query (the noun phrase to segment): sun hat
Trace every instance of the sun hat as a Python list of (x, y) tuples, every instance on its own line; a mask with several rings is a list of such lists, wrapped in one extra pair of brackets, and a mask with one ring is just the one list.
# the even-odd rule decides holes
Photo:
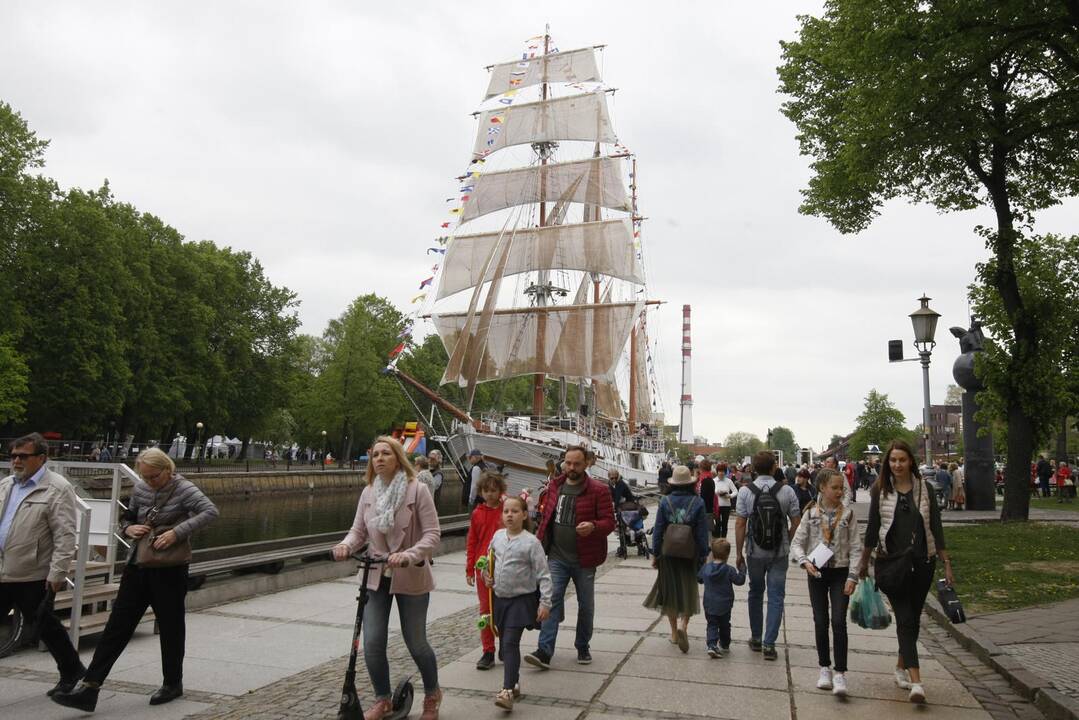
[(688, 467), (684, 465), (678, 465), (674, 467), (672, 475), (668, 482), (669, 485), (689, 485), (694, 483), (694, 480)]

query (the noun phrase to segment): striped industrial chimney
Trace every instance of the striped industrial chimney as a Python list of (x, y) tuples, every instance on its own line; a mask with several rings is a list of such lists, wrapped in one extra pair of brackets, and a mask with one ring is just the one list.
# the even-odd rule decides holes
[(693, 442), (694, 438), (692, 420), (691, 361), (690, 316), (690, 305), (683, 305), (682, 372), (682, 388), (680, 405), (681, 411), (680, 419), (679, 442), (688, 444)]

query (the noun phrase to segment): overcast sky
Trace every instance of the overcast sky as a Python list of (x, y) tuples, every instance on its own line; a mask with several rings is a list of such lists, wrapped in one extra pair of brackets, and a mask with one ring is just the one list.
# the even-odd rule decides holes
[[(868, 232), (843, 237), (822, 220), (798, 215), (799, 193), (809, 176), (807, 159), (799, 156), (793, 126), (780, 114), (776, 72), (780, 40), (794, 38), (798, 14), (819, 12), (819, 2), (721, 3), (595, 2), (496, 3), (226, 2), (7, 2), (0, 4), (0, 98), (14, 106), (41, 137), (51, 139), (45, 172), (65, 186), (96, 187), (107, 177), (117, 198), (161, 217), (189, 238), (250, 251), (262, 261), (271, 280), (298, 293), (303, 331), (317, 334), (359, 294), (376, 291), (406, 310), (433, 261), (424, 251), (433, 242), (471, 151), (476, 110), (487, 85), (486, 65), (516, 58), (547, 21), (561, 50), (606, 43), (601, 59), (607, 86), (619, 88), (611, 106), (615, 131), (639, 159), (639, 186), (650, 297), (666, 300), (650, 330), (660, 343), (658, 379), (668, 423), (678, 418), (681, 305), (693, 306), (694, 430), (715, 443), (737, 429), (763, 436), (770, 425), (790, 426), (800, 444), (822, 449), (832, 434), (850, 432), (871, 387), (888, 394), (913, 425), (921, 419), (921, 376), (917, 363), (887, 364), (886, 341), (913, 338), (909, 317), (924, 290), (941, 316), (931, 373), (933, 401), (942, 401), (958, 346), (946, 328), (968, 323), (966, 289), (986, 251), (973, 226), (993, 223), (989, 212), (939, 215), (932, 208), (890, 203)], [(1075, 232), (1079, 205), (1074, 200), (1041, 215), (1039, 231)]]

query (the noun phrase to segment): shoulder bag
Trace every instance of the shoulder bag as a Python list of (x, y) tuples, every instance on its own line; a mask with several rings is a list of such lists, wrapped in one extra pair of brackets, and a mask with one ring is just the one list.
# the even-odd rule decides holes
[[(914, 544), (916, 537), (916, 528), (911, 534), (911, 541), (905, 549), (899, 552), (881, 554), (882, 547), (878, 547), (877, 554), (874, 564), (874, 577), (878, 588), (886, 594), (890, 595), (899, 592), (908, 581), (914, 565)], [(919, 516), (918, 522), (922, 522), (920, 504), (922, 489), (921, 480), (918, 485), (919, 490), (916, 502), (915, 509)]]
[(683, 559), (694, 559), (697, 555), (697, 550), (691, 526), (685, 523), (684, 510), (675, 508), (668, 496), (663, 499), (667, 504), (671, 519), (664, 531), (661, 550), (662, 556)]
[(147, 512), (146, 523), (152, 529), (137, 541), (135, 563), (139, 566), (145, 568), (159, 568), (186, 565), (191, 562), (192, 554), (192, 549), (189, 537), (178, 540), (168, 547), (163, 549), (155, 549), (153, 545), (157, 538), (175, 527), (176, 523), (169, 525), (156, 523), (161, 510), (167, 503), (176, 489), (175, 483), (173, 488), (163, 502), (158, 502), (155, 493), (155, 505)]

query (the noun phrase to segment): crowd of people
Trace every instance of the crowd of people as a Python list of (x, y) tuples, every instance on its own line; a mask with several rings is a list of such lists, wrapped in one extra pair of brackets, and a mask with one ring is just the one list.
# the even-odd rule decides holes
[[(708, 462), (663, 466), (658, 477), (661, 491), (649, 548), (656, 577), (642, 604), (668, 618), (671, 643), (689, 653), (688, 621), (703, 610), (707, 625), (704, 651), (712, 658), (725, 658), (732, 642), (731, 617), (737, 587), (748, 584), (749, 648), (773, 662), (784, 613), (787, 575), (792, 566), (806, 572), (819, 666), (817, 687), (841, 696), (848, 692), (847, 613), (849, 598), (876, 558), (876, 576), (894, 611), (898, 648), (895, 681), (915, 703), (926, 699), (917, 650), (920, 615), (939, 561), (950, 585), (954, 578), (942, 528), (938, 495), (918, 470), (912, 448), (898, 440), (889, 447), (880, 464), (843, 472), (831, 458), (815, 468), (780, 467), (772, 452), (759, 452), (742, 468)], [(170, 457), (157, 448), (142, 452), (135, 463), (140, 478), (119, 529), (134, 544), (112, 612), (89, 666), (85, 668), (56, 616), (40, 610), (65, 584), (75, 544), (75, 500), (71, 484), (48, 468), (46, 442), (37, 434), (16, 440), (11, 449), (14, 474), (0, 482), (0, 602), (39, 618), (41, 640), (54, 657), (61, 678), (49, 696), (61, 705), (92, 712), (102, 686), (148, 607), (153, 609), (161, 630), (163, 684), (149, 703), (162, 704), (183, 695), (184, 610), (191, 535), (218, 516), (216, 507), (198, 488), (178, 474)], [(540, 496), (508, 496), (505, 478), (474, 452), (463, 487), (472, 506), (465, 565), (466, 582), (475, 588), (482, 622), (477, 670), (486, 671), (503, 662), (503, 681), (494, 703), (508, 712), (519, 695), (522, 662), (541, 671), (551, 668), (570, 582), (576, 591), (577, 615), (573, 641), (577, 664), (591, 664), (596, 572), (608, 555), (607, 537), (619, 527), (616, 510), (640, 501), (615, 469), (607, 471), (607, 483), (589, 474), (596, 457), (584, 447), (568, 447)], [(435, 499), (444, 485), (439, 451), (411, 461), (394, 438), (378, 437), (373, 444), (352, 527), (331, 554), (341, 562), (363, 551), (384, 560), (368, 578), (369, 599), (363, 615), (363, 656), (376, 695), (365, 720), (380, 720), (393, 712), (387, 652), (390, 606), (397, 605), (403, 639), (423, 681), (423, 720), (437, 720), (442, 699), (436, 655), (426, 637), (427, 615), (434, 579), (430, 562), (442, 539)], [(867, 478), (873, 478), (864, 542), (852, 503)], [(523, 657), (520, 646), (525, 629), (539, 629), (536, 649)], [(953, 468), (944, 468), (953, 480), (963, 477)], [(732, 543), (729, 517), (735, 516)]]

